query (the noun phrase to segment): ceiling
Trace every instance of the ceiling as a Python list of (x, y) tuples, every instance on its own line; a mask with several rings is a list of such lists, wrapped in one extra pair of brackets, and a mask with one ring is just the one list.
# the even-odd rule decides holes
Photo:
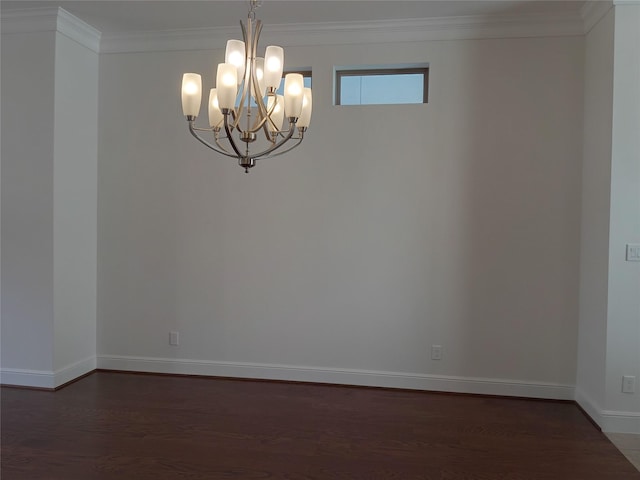
[[(379, 0), (265, 0), (256, 15), (266, 24), (281, 24), (370, 21), (461, 16), (548, 14), (557, 15), (577, 15), (585, 1), (563, 0), (548, 1), (538, 0), (478, 0), (474, 1), (452, 0), (429, 1)], [(49, 8), (59, 6), (104, 33), (110, 33), (236, 26), (247, 14), (249, 2), (245, 0), (194, 1), (190, 0), (165, 1), (147, 0), (112, 1), (97, 0), (71, 1), (57, 1), (3, 0), (0, 4), (2, 12), (34, 8)]]

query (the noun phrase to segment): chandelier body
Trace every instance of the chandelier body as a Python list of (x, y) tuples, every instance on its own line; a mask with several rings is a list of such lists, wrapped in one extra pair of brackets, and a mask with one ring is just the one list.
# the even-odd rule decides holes
[[(287, 74), (285, 78), (284, 95), (278, 95), (277, 90), (282, 79), (284, 60), (284, 50), (277, 46), (267, 46), (264, 57), (258, 57), (258, 43), (263, 23), (254, 16), (259, 0), (251, 0), (247, 24), (241, 23), (243, 41), (229, 40), (226, 47), (225, 62), (217, 65), (216, 88), (211, 88), (208, 103), (209, 128), (196, 127), (196, 119), (199, 114), (202, 95), (202, 79), (198, 73), (184, 73), (182, 84), (182, 108), (191, 134), (204, 145), (222, 155), (237, 159), (239, 165), (247, 172), (261, 159), (274, 157), (290, 151), (301, 143), (310, 121), (312, 105), (311, 89), (304, 87), (303, 76), (296, 73)], [(213, 135), (208, 139), (202, 136), (206, 133)], [(286, 117), (287, 126), (282, 128)]]

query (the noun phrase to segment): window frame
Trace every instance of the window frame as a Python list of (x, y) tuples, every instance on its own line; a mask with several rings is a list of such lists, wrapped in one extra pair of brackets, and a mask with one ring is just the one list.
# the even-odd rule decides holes
[[(341, 102), (341, 95), (342, 89), (341, 82), (343, 77), (356, 76), (370, 76), (393, 75), (408, 75), (419, 74), (423, 75), (423, 95), (422, 104), (428, 104), (429, 88), (429, 73), (430, 67), (428, 65), (416, 67), (400, 67), (394, 66), (390, 67), (368, 68), (335, 68), (335, 97), (334, 101), (336, 106), (344, 106)], [(395, 103), (391, 104), (366, 104), (348, 105), (345, 106), (372, 105), (400, 105)]]

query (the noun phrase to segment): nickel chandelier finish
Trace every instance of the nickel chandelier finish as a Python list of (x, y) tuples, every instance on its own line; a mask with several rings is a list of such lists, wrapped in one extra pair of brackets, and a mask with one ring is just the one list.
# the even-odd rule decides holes
[[(226, 44), (225, 62), (217, 65), (216, 88), (211, 88), (208, 103), (209, 128), (196, 127), (195, 122), (200, 110), (202, 94), (202, 78), (198, 73), (184, 73), (182, 83), (182, 106), (191, 134), (204, 145), (220, 154), (237, 159), (239, 164), (247, 172), (256, 165), (256, 160), (274, 157), (285, 153), (300, 145), (310, 122), (312, 103), (311, 88), (304, 88), (303, 75), (291, 72), (285, 76), (284, 95), (277, 94), (283, 73), (284, 59), (283, 47), (267, 46), (264, 57), (258, 57), (258, 42), (263, 23), (255, 18), (255, 11), (261, 0), (250, 0), (250, 7), (246, 26), (240, 21), (244, 41), (230, 40)], [(204, 132), (213, 133), (211, 142), (203, 137)], [(283, 129), (284, 117), (289, 125)], [(257, 141), (262, 132), (265, 138)]]

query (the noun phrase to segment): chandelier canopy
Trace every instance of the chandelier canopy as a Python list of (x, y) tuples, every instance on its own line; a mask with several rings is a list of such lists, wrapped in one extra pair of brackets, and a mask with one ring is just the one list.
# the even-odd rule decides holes
[[(211, 88), (208, 103), (209, 128), (196, 127), (195, 122), (200, 110), (202, 94), (202, 78), (198, 73), (184, 73), (182, 83), (182, 108), (192, 135), (209, 148), (223, 155), (237, 159), (239, 164), (247, 173), (259, 159), (275, 157), (291, 150), (300, 144), (309, 125), (312, 107), (311, 89), (304, 87), (303, 75), (291, 72), (285, 76), (283, 96), (277, 93), (283, 76), (284, 50), (278, 46), (267, 46), (263, 57), (258, 57), (258, 42), (263, 23), (255, 18), (255, 12), (260, 0), (251, 0), (246, 27), (241, 21), (243, 40), (227, 40), (225, 62), (217, 65), (216, 88)], [(204, 139), (199, 132), (209, 132), (213, 134), (211, 140)], [(259, 139), (262, 130), (265, 139)], [(282, 128), (286, 117), (287, 126)]]

